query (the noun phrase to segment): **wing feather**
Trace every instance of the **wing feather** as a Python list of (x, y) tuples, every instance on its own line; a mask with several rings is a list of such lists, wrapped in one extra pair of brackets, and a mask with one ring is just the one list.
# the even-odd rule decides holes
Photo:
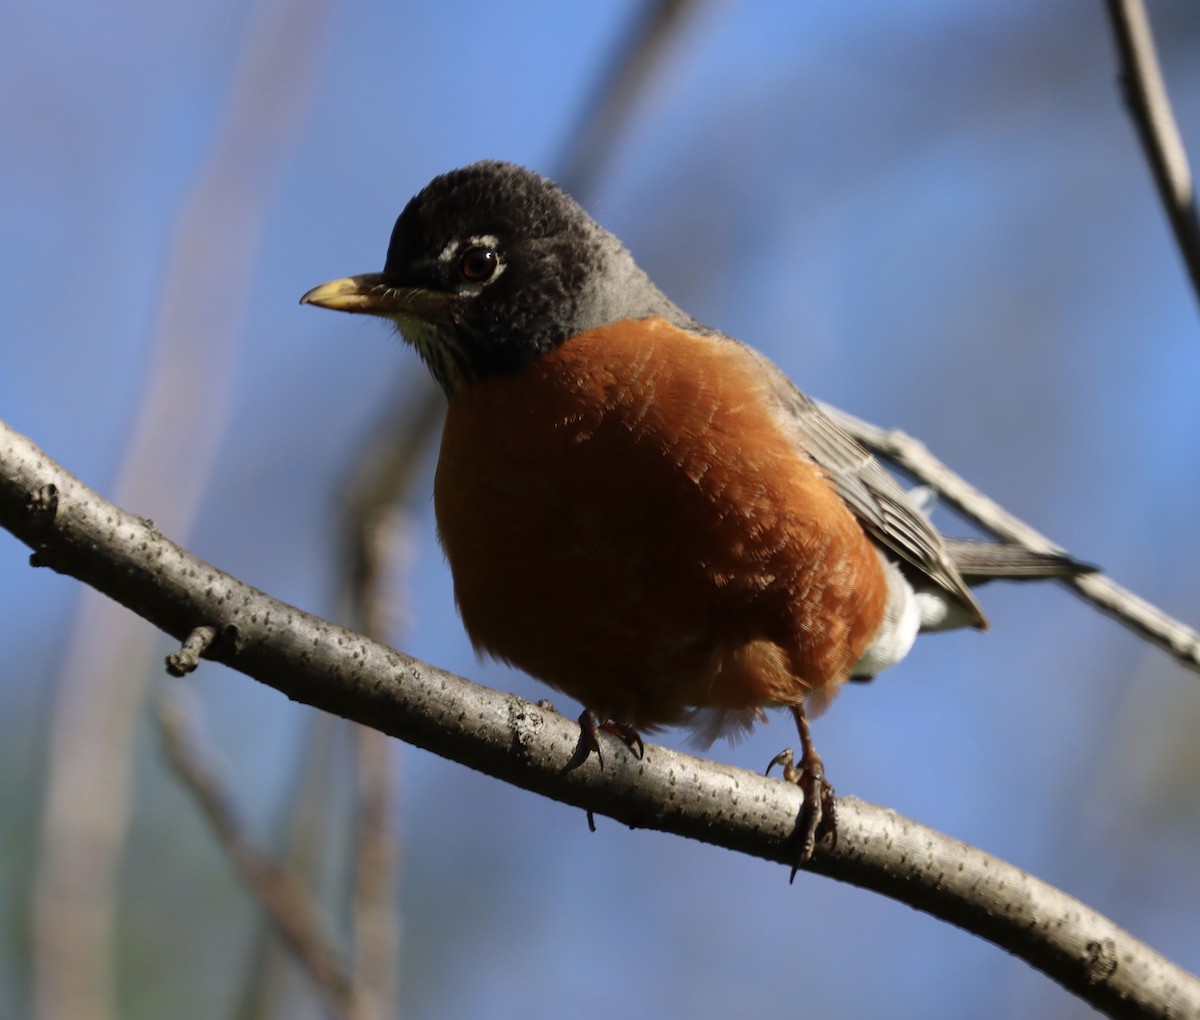
[(986, 627), (986, 618), (951, 557), (946, 541), (904, 490), (871, 453), (827, 415), (763, 354), (747, 348), (760, 364), (781, 407), (805, 452), (825, 471), (838, 493), (877, 543), (960, 601), (979, 627)]

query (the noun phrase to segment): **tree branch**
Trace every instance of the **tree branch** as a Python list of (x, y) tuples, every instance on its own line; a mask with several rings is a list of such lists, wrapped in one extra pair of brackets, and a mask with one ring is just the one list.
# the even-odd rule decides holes
[(1155, 182), (1197, 297), (1200, 298), (1200, 224), (1197, 219), (1193, 182), (1186, 153), (1172, 111), (1156, 53), (1149, 20), (1141, 0), (1108, 0), (1108, 7), (1120, 61), (1120, 79), (1125, 98), (1153, 173)]
[[(159, 534), (152, 525), (101, 499), (29, 441), (0, 422), (0, 524), (34, 549), (32, 561), (85, 581), (182, 641), (198, 626), (213, 626), (218, 637), (204, 653), (306, 704), (344, 716), (518, 786), (636, 827), (654, 828), (788, 865), (801, 794), (793, 785), (649, 744), (642, 761), (634, 760), (614, 738), (602, 771), (593, 756), (579, 756), (579, 727), (551, 711), (457, 677), (271, 598), (201, 561)], [(875, 890), (968, 929), (1017, 955), (1093, 1005), (1119, 1017), (1200, 1016), (1200, 982), (1085, 905), (1004, 862), (882, 808), (844, 797), (839, 804), (839, 840), (835, 849), (820, 848), (809, 870)]]

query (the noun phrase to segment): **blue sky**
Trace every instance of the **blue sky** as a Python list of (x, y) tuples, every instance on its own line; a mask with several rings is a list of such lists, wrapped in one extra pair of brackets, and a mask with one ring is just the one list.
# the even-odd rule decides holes
[[(1115, 84), (1114, 52), (1100, 5), (906, 3), (703, 6), (671, 47), (584, 203), (692, 314), (767, 351), (804, 389), (866, 418), (911, 432), (984, 491), (1123, 583), (1187, 621), (1199, 618), (1200, 317)], [(394, 215), (432, 175), (482, 157), (511, 159), (552, 173), (634, 10), (634, 4), (230, 4), (172, 7), (132, 0), (116, 6), (16, 4), (1, 44), (0, 275), (0, 415), (100, 492), (112, 495), (154, 362), (160, 307), (182, 215), (215, 145), (242, 56), (263, 35), (295, 47), (294, 83), (228, 151), (246, 215), (206, 231), (182, 286), (196, 336), (190, 386), (210, 464), (175, 464), (130, 510), (166, 521), (185, 481), (203, 490), (185, 544), (233, 574), (305, 609), (332, 614), (338, 489), (372, 424), (427, 383), (419, 362), (379, 325), (297, 306), (304, 290), (334, 276), (380, 268)], [(1068, 995), (990, 945), (874, 895), (734, 855), (603, 821), (593, 836), (579, 814), (412, 749), (399, 750), (406, 1017), (648, 1014), (710, 1016), (792, 1013), (853, 1017), (1087, 1016)], [(992, 631), (924, 638), (910, 658), (871, 685), (847, 690), (814, 730), (835, 785), (996, 853), (1078, 896), (1181, 964), (1200, 970), (1197, 765), (1200, 682), (1059, 588), (993, 586), (982, 592)], [(185, 951), (221, 1014), (229, 1009), (251, 920), (218, 853), (163, 769), (144, 726), (122, 920), (123, 1015), (214, 1015), (169, 963)], [(26, 1011), (25, 923), (49, 703), (81, 592), (73, 581), (27, 568), (24, 549), (0, 533), (0, 679), (5, 837), (1, 854), (0, 1014)], [(264, 840), (280, 831), (279, 804), (303, 758), (304, 712), (243, 678), (207, 664), (191, 681), (246, 812)], [(545, 693), (534, 681), (474, 658), (458, 622), (429, 507), (431, 453), (408, 528), (397, 645), (428, 661), (535, 699)], [(1200, 151), (1200, 18), (1191, 4), (1153, 5), (1175, 109), (1193, 156)], [(759, 770), (792, 736), (783, 717), (715, 756)], [(277, 131), (276, 157), (260, 178), (236, 158)], [(229, 340), (205, 344), (223, 322)]]

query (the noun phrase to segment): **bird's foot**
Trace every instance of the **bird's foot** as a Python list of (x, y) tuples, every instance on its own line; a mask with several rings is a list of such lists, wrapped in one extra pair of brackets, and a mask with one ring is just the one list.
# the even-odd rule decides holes
[(798, 786), (804, 796), (797, 822), (795, 837), (798, 842), (798, 849), (789, 881), (794, 880), (797, 871), (811, 859), (818, 842), (828, 837), (831, 850), (837, 843), (836, 803), (833, 788), (826, 779), (823, 761), (813, 748), (806, 718), (801, 708), (794, 708), (793, 712), (796, 718), (801, 744), (801, 757), (797, 763), (790, 747), (779, 753), (768, 765), (766, 775), (777, 765), (782, 766), (784, 780)]
[(582, 743), (587, 752), (596, 754), (601, 768), (605, 766), (598, 733), (604, 732), (617, 736), (635, 755), (640, 760), (644, 755), (644, 742), (635, 728), (628, 724), (609, 719), (602, 722), (592, 709), (584, 709), (579, 718)]

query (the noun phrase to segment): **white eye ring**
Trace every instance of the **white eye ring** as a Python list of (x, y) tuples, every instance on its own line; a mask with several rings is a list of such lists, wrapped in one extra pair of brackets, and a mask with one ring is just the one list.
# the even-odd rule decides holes
[(458, 266), (458, 273), (467, 283), (482, 285), (494, 279), (500, 270), (502, 265), (498, 254), (494, 248), (480, 245), (474, 245), (465, 249), (459, 257)]
[(503, 273), (505, 264), (499, 250), (499, 239), (491, 234), (474, 236), (448, 243), (437, 256), (437, 262), (448, 270), (450, 274), (471, 288), (479, 288), (491, 283)]
[(487, 235), (475, 235), (462, 239), (457, 239), (449, 242), (437, 256), (437, 262), (443, 266), (453, 261), (460, 250), (471, 247), (482, 247), (500, 251), (500, 239), (494, 235)]

